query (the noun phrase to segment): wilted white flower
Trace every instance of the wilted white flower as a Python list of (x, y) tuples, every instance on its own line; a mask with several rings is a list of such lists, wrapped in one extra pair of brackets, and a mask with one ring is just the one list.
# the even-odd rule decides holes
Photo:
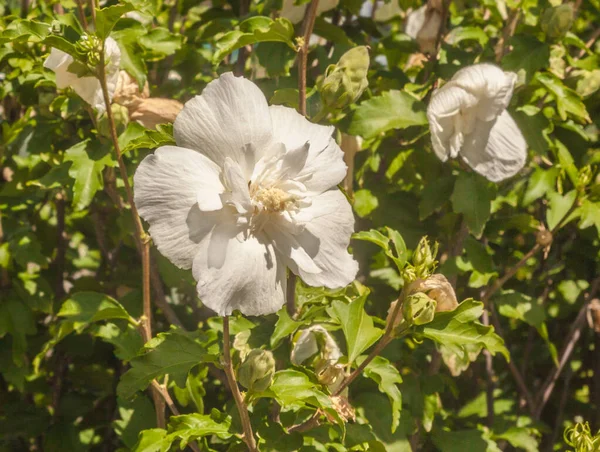
[(321, 352), (321, 358), (327, 361), (337, 362), (342, 355), (339, 347), (333, 338), (326, 329), (319, 325), (315, 325), (301, 331), (296, 340), (291, 353), (291, 362), (295, 365), (299, 365), (319, 352)]
[(427, 112), (434, 151), (442, 161), (459, 156), (474, 170), (494, 182), (500, 181), (516, 174), (525, 165), (527, 145), (517, 125), (506, 109), (511, 99), (517, 75), (510, 72), (504, 72), (496, 66), (489, 64), (479, 64), (460, 69), (450, 81), (433, 93)]
[(164, 146), (143, 160), (134, 176), (135, 202), (141, 216), (149, 222), (151, 235), (161, 253), (181, 268), (191, 268), (197, 283), (197, 291), (203, 303), (221, 315), (229, 315), (235, 308), (248, 315), (261, 315), (275, 312), (283, 305), (286, 289), (286, 267), (298, 275), (308, 284), (313, 286), (342, 287), (353, 281), (358, 265), (347, 251), (354, 221), (350, 205), (336, 186), (346, 174), (342, 152), (332, 137), (333, 128), (311, 123), (293, 109), (280, 106), (268, 106), (264, 94), (251, 82), (227, 72), (209, 84), (201, 95), (187, 102), (173, 125), (177, 146)]
[[(80, 77), (69, 70), (69, 66), (75, 61), (72, 56), (56, 48), (52, 48), (51, 53), (45, 61), (43, 66), (55, 72), (56, 76), (56, 84), (59, 89), (70, 87), (86, 102), (96, 109), (102, 114), (105, 110), (105, 104), (100, 81), (94, 76), (86, 76)], [(105, 40), (104, 48), (106, 67), (106, 81), (110, 100), (115, 90), (119, 76), (119, 67), (121, 55), (120, 50), (115, 40), (109, 37)]]
[[(303, 19), (309, 3), (305, 3), (301, 5), (295, 5), (295, 0), (283, 0), (283, 3), (281, 12), (281, 16), (289, 20), (294, 24), (301, 22)], [(336, 7), (340, 0), (320, 0), (317, 6), (317, 16)]]

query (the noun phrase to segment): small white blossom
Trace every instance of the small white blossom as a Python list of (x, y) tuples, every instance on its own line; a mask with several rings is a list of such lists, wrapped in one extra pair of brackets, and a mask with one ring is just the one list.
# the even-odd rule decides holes
[[(45, 61), (43, 66), (55, 72), (56, 76), (56, 84), (59, 89), (64, 89), (70, 87), (87, 103), (98, 110), (99, 114), (105, 112), (105, 104), (100, 82), (95, 76), (88, 76), (80, 77), (76, 74), (69, 71), (69, 67), (74, 61), (72, 56), (56, 48), (52, 48), (51, 53)], [(111, 100), (119, 77), (119, 67), (121, 55), (119, 48), (115, 40), (109, 37), (105, 42), (106, 80), (109, 93), (109, 97)]]
[(336, 186), (347, 174), (342, 152), (332, 137), (333, 128), (311, 123), (293, 109), (280, 106), (269, 107), (263, 94), (252, 82), (227, 72), (210, 83), (201, 95), (187, 102), (174, 123), (174, 133), (177, 146), (163, 146), (142, 161), (134, 176), (135, 203), (141, 216), (150, 224), (149, 232), (161, 253), (181, 268), (191, 268), (197, 283), (197, 292), (203, 303), (221, 315), (229, 315), (235, 308), (248, 315), (261, 315), (275, 312), (284, 304), (286, 289), (286, 268), (298, 275), (309, 285), (334, 288), (347, 285), (356, 276), (357, 264), (347, 251), (354, 224), (351, 206)]
[[(283, 0), (283, 3), (281, 12), (281, 16), (289, 20), (294, 24), (300, 23), (303, 19), (307, 8), (309, 4), (305, 3), (301, 5), (295, 5), (295, 0)], [(317, 16), (325, 12), (335, 8), (338, 4), (340, 0), (320, 0), (317, 6)]]
[(427, 4), (408, 14), (405, 26), (405, 33), (417, 41), (421, 52), (426, 53), (435, 53), (438, 36), (442, 25), (442, 6), (440, 0), (430, 0)]
[(427, 112), (434, 152), (442, 161), (460, 156), (471, 168), (493, 182), (500, 181), (516, 174), (524, 165), (527, 154), (527, 145), (517, 125), (506, 109), (511, 99), (517, 75), (510, 72), (504, 72), (496, 66), (489, 64), (479, 64), (460, 69), (450, 81), (433, 93)]

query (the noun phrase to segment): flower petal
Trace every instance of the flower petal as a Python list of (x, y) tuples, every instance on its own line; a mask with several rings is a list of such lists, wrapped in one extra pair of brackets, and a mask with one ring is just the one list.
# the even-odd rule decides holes
[(210, 265), (208, 248), (209, 240), (203, 240), (193, 263), (193, 276), (198, 281), (197, 288), (198, 294), (203, 304), (222, 316), (229, 315), (237, 309), (246, 315), (265, 315), (278, 311), (285, 301), (286, 281), (286, 269), (272, 245), (264, 240), (262, 236), (256, 237), (252, 235), (245, 239), (237, 237), (227, 241), (224, 258), (222, 264), (219, 268)]
[[(243, 168), (246, 168), (246, 152), (255, 152), (252, 164), (256, 162), (271, 142), (272, 134), (271, 118), (265, 97), (256, 85), (243, 77), (236, 77), (231, 73), (226, 73), (207, 85), (202, 94), (188, 101), (174, 122), (174, 135), (178, 146), (194, 149), (205, 155), (222, 167), (227, 156), (231, 158)], [(249, 180), (251, 174), (244, 174)]]
[(332, 137), (334, 128), (312, 123), (291, 108), (280, 106), (271, 106), (270, 110), (273, 126), (274, 141), (283, 143), (288, 151), (300, 149), (308, 140), (310, 146), (304, 167), (294, 178), (302, 181), (310, 193), (320, 194), (341, 182), (346, 174), (347, 168), (343, 160), (343, 153)]
[(502, 110), (506, 109), (510, 101), (517, 78), (517, 74), (510, 72), (505, 72), (495, 65), (486, 63), (469, 66), (461, 69), (453, 76), (450, 85), (457, 86), (473, 94), (478, 98), (480, 103), (477, 110), (477, 114), (479, 118), (485, 121), (491, 120), (498, 116)]
[[(436, 154), (441, 161), (446, 161), (448, 157), (456, 157), (462, 145), (463, 134), (466, 133), (464, 129), (467, 124), (460, 119), (470, 116), (468, 111), (477, 105), (478, 99), (473, 95), (459, 87), (448, 84), (435, 91), (428, 106), (427, 113), (432, 141), (433, 147)], [(464, 117), (461, 111), (467, 114)]]
[(517, 125), (508, 112), (504, 110), (496, 121), (485, 122), (478, 120), (474, 133), (465, 137), (465, 142), (460, 155), (471, 168), (491, 181), (497, 182), (515, 175), (524, 165), (527, 155), (527, 145), (523, 136)]
[(354, 219), (350, 205), (341, 191), (335, 188), (313, 198), (311, 206), (301, 209), (296, 218), (300, 223), (305, 222), (305, 228), (296, 234), (295, 238), (299, 246), (303, 248), (307, 254), (321, 271), (320, 273), (313, 273), (305, 270), (292, 259), (288, 259), (287, 264), (289, 268), (311, 286), (324, 286), (330, 288), (337, 288), (346, 286), (354, 279), (358, 270), (358, 264), (347, 251), (351, 235), (354, 230)]
[(139, 213), (150, 225), (149, 231), (160, 252), (180, 268), (191, 268), (193, 260), (197, 253), (199, 243), (212, 229), (217, 222), (223, 221), (222, 217), (226, 212), (201, 212), (197, 203), (200, 192), (207, 198), (207, 205), (213, 205), (219, 198), (219, 193), (224, 190), (219, 178), (220, 168), (206, 157), (192, 150), (171, 146), (164, 146), (145, 158), (140, 164), (134, 176), (134, 200)]

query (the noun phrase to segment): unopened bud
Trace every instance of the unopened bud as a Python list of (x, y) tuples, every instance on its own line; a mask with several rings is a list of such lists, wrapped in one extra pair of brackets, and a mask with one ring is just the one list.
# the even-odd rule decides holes
[(238, 370), (238, 380), (240, 384), (251, 391), (259, 392), (268, 389), (272, 381), (275, 370), (275, 361), (272, 352), (263, 350), (255, 349), (250, 352), (247, 357)]
[(437, 264), (436, 258), (438, 250), (438, 244), (436, 241), (432, 248), (426, 236), (420, 240), (420, 241), (415, 250), (412, 258), (412, 262), (416, 275), (421, 278), (424, 278), (430, 275), (434, 270)]
[(570, 4), (566, 3), (559, 6), (547, 9), (544, 13), (541, 20), (541, 26), (547, 37), (554, 39), (563, 37), (570, 29), (574, 20), (574, 12), (573, 8)]
[(583, 189), (591, 182), (593, 175), (593, 173), (590, 165), (587, 165), (580, 169), (578, 176), (578, 188)]
[(435, 300), (423, 293), (419, 292), (405, 298), (403, 306), (403, 313), (404, 319), (408, 324), (421, 325), (431, 322), (434, 318), (437, 304)]
[(325, 77), (320, 86), (321, 96), (325, 105), (330, 108), (342, 109), (354, 102), (360, 97), (368, 85), (367, 74), (370, 62), (367, 47), (363, 46), (359, 46), (353, 48), (344, 54), (336, 65), (330, 65), (327, 69)]
[(83, 55), (87, 64), (93, 67), (98, 65), (100, 61), (100, 55), (102, 48), (102, 42), (97, 36), (88, 34), (83, 34), (77, 42), (75, 46), (79, 53)]
[(549, 246), (552, 242), (553, 240), (553, 236), (551, 232), (545, 229), (541, 229), (543, 230), (538, 231), (536, 235), (536, 241), (540, 246), (545, 247)]

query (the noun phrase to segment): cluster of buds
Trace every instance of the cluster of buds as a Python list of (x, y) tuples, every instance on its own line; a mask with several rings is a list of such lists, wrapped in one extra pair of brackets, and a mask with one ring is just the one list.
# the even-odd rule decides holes
[(103, 45), (101, 40), (95, 35), (91, 34), (86, 34), (84, 33), (77, 42), (75, 46), (78, 52), (87, 65), (91, 67), (96, 67), (100, 62), (101, 58), (101, 54)]
[(410, 283), (418, 279), (425, 279), (432, 275), (437, 265), (436, 257), (438, 252), (438, 243), (436, 242), (431, 246), (426, 236), (421, 239), (414, 252), (412, 258), (412, 262), (408, 264), (403, 271), (403, 278), (405, 283)]
[(574, 21), (575, 14), (572, 5), (567, 3), (565, 3), (558, 6), (547, 9), (544, 13), (541, 19), (541, 28), (549, 39), (559, 39), (565, 36), (570, 29)]
[(340, 59), (337, 64), (329, 66), (326, 70), (324, 79), (319, 83), (319, 89), (323, 102), (328, 109), (342, 109), (354, 102), (360, 97), (368, 85), (367, 74), (370, 62), (367, 46), (359, 46), (353, 48), (344, 54)]
[(259, 392), (267, 390), (272, 382), (275, 371), (275, 361), (272, 352), (258, 349), (253, 349), (248, 355), (244, 361), (239, 367), (237, 375), (239, 383), (251, 392)]

